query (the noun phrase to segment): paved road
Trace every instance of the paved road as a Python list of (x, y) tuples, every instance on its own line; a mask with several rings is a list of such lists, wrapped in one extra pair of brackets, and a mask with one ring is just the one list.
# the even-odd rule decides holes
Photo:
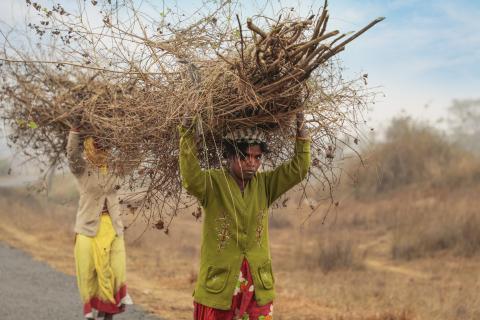
[[(56, 271), (44, 263), (35, 261), (25, 253), (0, 242), (0, 320), (21, 320), (25, 319), (46, 320), (82, 320), (82, 307), (76, 285), (75, 278)], [(114, 318), (120, 320), (161, 320), (146, 313), (136, 306), (129, 306), (126, 312)]]

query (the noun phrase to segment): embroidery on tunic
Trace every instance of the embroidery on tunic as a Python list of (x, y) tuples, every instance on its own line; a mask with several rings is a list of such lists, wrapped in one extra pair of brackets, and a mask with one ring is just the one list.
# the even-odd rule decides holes
[(216, 220), (217, 237), (218, 247), (217, 246), (218, 251), (223, 250), (227, 245), (231, 237), (229, 229), (230, 228), (230, 224), (228, 220), (227, 216), (223, 210), (222, 212)]
[(257, 244), (261, 247), (262, 234), (264, 229), (264, 225), (263, 222), (266, 212), (266, 210), (262, 210), (257, 214), (256, 229), (256, 238)]

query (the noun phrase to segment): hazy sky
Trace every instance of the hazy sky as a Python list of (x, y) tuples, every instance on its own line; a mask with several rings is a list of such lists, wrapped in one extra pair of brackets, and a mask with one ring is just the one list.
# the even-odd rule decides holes
[[(383, 16), (387, 19), (354, 42), (340, 56), (349, 73), (355, 74), (368, 73), (370, 86), (380, 86), (385, 96), (379, 99), (367, 116), (371, 125), (380, 131), (391, 117), (399, 114), (402, 110), (416, 118), (434, 122), (445, 115), (445, 111), (453, 99), (480, 98), (480, 0), (330, 0), (330, 29), (338, 28), (342, 31), (357, 30), (376, 17)], [(23, 0), (0, 0), (0, 20), (11, 25), (19, 25), (24, 23), (25, 5)], [(271, 0), (275, 7), (292, 6), (306, 15), (312, 7), (315, 12), (323, 5), (323, 1), (304, 0), (300, 1), (286, 0)], [(240, 1), (242, 14), (245, 18), (263, 5), (264, 1)], [(197, 7), (201, 0), (177, 0), (178, 6), (185, 9)], [(149, 0), (160, 8), (162, 1)], [(58, 0), (54, 1), (66, 4), (76, 1)], [(5, 25), (0, 23), (0, 27), (4, 31)], [(42, 4), (49, 1), (37, 1)]]

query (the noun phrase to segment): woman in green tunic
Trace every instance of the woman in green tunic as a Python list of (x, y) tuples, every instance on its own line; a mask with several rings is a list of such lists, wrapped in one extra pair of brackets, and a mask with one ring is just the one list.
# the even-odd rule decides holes
[[(275, 282), (272, 271), (268, 231), (268, 207), (284, 193), (303, 180), (307, 173), (310, 165), (310, 140), (304, 129), (304, 118), (301, 112), (297, 117), (297, 132), (294, 157), (290, 160), (271, 171), (258, 172), (266, 146), (265, 140), (261, 132), (255, 129), (238, 130), (227, 136), (227, 167), (220, 169), (202, 170), (197, 159), (193, 126), (180, 126), (180, 169), (183, 187), (192, 195), (197, 198), (204, 212), (201, 252), (200, 270), (194, 293), (195, 319), (266, 319), (271, 318)], [(239, 297), (238, 287), (246, 289)]]

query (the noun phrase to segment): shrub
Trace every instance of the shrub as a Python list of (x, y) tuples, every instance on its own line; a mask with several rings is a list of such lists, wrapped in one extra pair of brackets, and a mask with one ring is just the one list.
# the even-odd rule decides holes
[(322, 271), (327, 272), (338, 269), (348, 269), (357, 266), (354, 257), (353, 249), (352, 245), (352, 241), (346, 240), (338, 240), (336, 241), (328, 241), (324, 243), (320, 246), (318, 255), (317, 260), (318, 265)]
[(275, 229), (279, 229), (288, 228), (292, 227), (292, 223), (289, 218), (286, 214), (282, 214), (274, 213), (276, 214), (272, 214), (269, 218), (269, 224), (270, 228)]
[(329, 231), (323, 232), (319, 238), (315, 242), (313, 251), (305, 255), (309, 261), (308, 265), (315, 268), (320, 268), (324, 273), (340, 270), (357, 270), (362, 268), (362, 262), (356, 251), (353, 240), (346, 231), (341, 232)]
[(416, 122), (409, 117), (395, 118), (387, 130), (385, 140), (372, 146), (370, 151), (366, 152), (362, 155), (366, 163), (366, 167), (356, 167), (352, 164), (349, 165), (349, 176), (353, 177), (353, 186), (354, 194), (358, 197), (367, 197), (391, 191), (411, 185), (417, 185), (429, 187), (441, 187), (445, 186), (456, 187), (480, 183), (480, 161), (470, 153), (449, 142), (447, 137), (438, 130), (428, 125)]

